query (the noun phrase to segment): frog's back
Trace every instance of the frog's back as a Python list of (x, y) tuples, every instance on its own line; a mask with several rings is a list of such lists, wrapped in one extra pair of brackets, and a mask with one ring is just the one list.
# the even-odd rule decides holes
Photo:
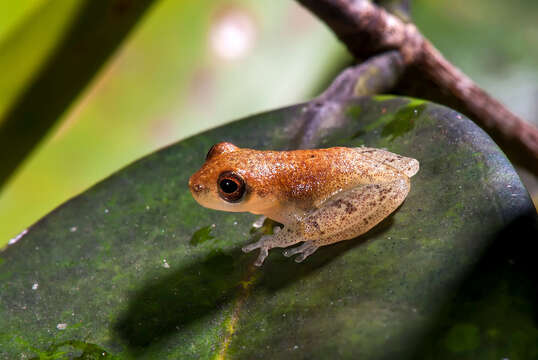
[(361, 155), (384, 164), (392, 167), (403, 173), (409, 177), (411, 177), (417, 173), (419, 169), (419, 162), (415, 159), (399, 155), (385, 150), (373, 148), (364, 147), (355, 148)]

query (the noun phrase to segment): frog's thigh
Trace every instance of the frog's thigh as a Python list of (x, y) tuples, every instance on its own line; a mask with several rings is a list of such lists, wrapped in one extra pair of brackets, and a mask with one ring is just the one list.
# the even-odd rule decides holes
[(401, 177), (391, 182), (378, 184), (362, 185), (336, 195), (328, 200), (318, 209), (304, 219), (304, 240), (313, 240), (313, 245), (321, 246), (344, 240), (350, 239), (365, 233), (393, 212), (405, 199), (410, 189), (410, 183), (408, 177)]

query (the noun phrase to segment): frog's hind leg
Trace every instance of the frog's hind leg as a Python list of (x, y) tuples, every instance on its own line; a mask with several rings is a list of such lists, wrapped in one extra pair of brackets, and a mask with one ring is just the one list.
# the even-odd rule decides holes
[(386, 183), (361, 185), (335, 195), (302, 219), (300, 223), (292, 227), (286, 226), (279, 232), (273, 235), (265, 235), (258, 241), (242, 248), (245, 253), (257, 249), (261, 249), (255, 265), (260, 267), (268, 254), (269, 250), (276, 247), (283, 248), (301, 242), (305, 242), (297, 247), (285, 251), (284, 255), (288, 257), (297, 254), (296, 262), (301, 262), (316, 251), (318, 247), (353, 238), (365, 233), (393, 212), (405, 199), (410, 189), (409, 179), (405, 176)]
[(285, 257), (300, 253), (295, 261), (300, 262), (317, 250), (318, 247), (353, 238), (365, 233), (393, 212), (405, 199), (410, 189), (409, 178), (403, 177), (389, 183), (363, 185), (336, 195), (330, 199), (319, 208), (303, 219), (303, 237), (306, 242), (298, 247), (284, 251)]

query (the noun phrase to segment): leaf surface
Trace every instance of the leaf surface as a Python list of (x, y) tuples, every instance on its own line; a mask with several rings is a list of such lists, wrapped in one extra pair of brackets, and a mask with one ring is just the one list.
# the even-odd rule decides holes
[[(392, 358), (485, 358), (492, 354), (512, 358), (510, 350), (529, 356), (536, 348), (538, 333), (531, 317), (535, 314), (533, 280), (524, 274), (525, 267), (496, 265), (505, 256), (523, 256), (529, 241), (519, 241), (517, 255), (503, 250), (487, 256), (513, 231), (514, 222), (524, 221), (514, 229), (529, 227), (525, 216), (534, 210), (527, 193), (513, 169), (496, 145), (468, 119), (445, 107), (404, 98), (382, 96), (359, 98), (334, 105), (330, 120), (316, 130), (320, 147), (365, 145), (382, 148), (420, 160), (421, 170), (412, 180), (410, 196), (396, 212), (364, 236), (322, 248), (300, 265), (272, 250), (262, 269), (251, 266), (257, 254), (243, 254), (239, 248), (262, 234), (252, 230), (254, 215), (218, 212), (199, 207), (186, 187), (189, 176), (200, 167), (211, 144), (227, 140), (241, 147), (261, 149), (292, 149), (298, 132), (310, 126), (299, 122), (305, 105), (298, 105), (250, 117), (190, 138), (141, 159), (53, 211), (0, 254), (0, 354), (8, 358), (21, 354), (32, 356), (60, 349), (68, 359), (80, 355), (81, 349), (98, 349), (120, 358), (167, 359), (230, 358), (234, 359), (279, 358), (325, 359), (330, 357), (379, 359)], [(503, 313), (503, 327), (493, 327), (490, 313)], [(513, 278), (520, 279), (515, 293), (503, 285)], [(497, 270), (484, 273), (479, 266), (489, 266)], [(513, 328), (523, 328), (526, 332), (514, 334)], [(485, 289), (495, 289), (493, 296)]]

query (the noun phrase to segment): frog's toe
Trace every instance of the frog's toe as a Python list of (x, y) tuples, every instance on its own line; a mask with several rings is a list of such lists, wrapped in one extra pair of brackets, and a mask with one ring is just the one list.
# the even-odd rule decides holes
[(316, 251), (318, 247), (313, 246), (311, 247), (310, 247), (304, 251), (298, 256), (293, 260), (298, 263), (299, 263), (306, 259), (309, 256)]
[(300, 262), (316, 251), (318, 247), (314, 245), (312, 241), (306, 241), (306, 242), (299, 246), (294, 248), (285, 250), (283, 253), (284, 256), (289, 257), (299, 253), (300, 254), (295, 260), (296, 262)]
[(270, 248), (268, 245), (269, 240), (273, 237), (269, 235), (266, 235), (256, 242), (247, 245), (242, 248), (242, 251), (246, 253), (259, 248), (260, 250), (259, 255), (257, 259), (254, 264), (256, 266), (261, 266), (268, 255), (268, 252)]
[(247, 245), (243, 247), (242, 246), (242, 250), (245, 254), (246, 253), (250, 252), (256, 249), (261, 247), (261, 245), (259, 241)]
[(283, 255), (286, 257), (290, 257), (295, 254), (299, 252), (298, 248), (300, 247), (294, 247), (296, 248), (288, 249), (283, 251)]
[(290, 257), (298, 253), (300, 253), (302, 252), (304, 248), (308, 246), (308, 242), (306, 242), (301, 245), (290, 249), (285, 249), (287, 250), (283, 251), (283, 255), (286, 257)]
[(262, 265), (265, 259), (268, 255), (268, 248), (266, 247), (261, 247), (260, 250), (258, 257), (254, 263), (254, 265), (259, 267), (260, 266)]
[(255, 242), (244, 246), (242, 249), (243, 252), (247, 253), (258, 248), (260, 248), (264, 245), (263, 244), (267, 237), (265, 236), (264, 236), (259, 240)]

